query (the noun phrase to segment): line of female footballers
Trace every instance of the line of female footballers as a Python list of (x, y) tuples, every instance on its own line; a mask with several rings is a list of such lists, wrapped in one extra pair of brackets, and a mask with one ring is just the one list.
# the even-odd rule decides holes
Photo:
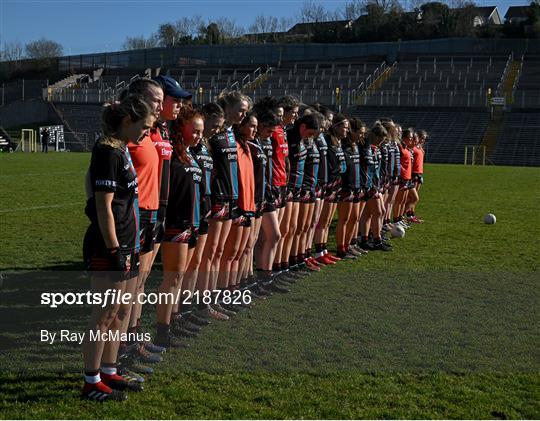
[[(94, 145), (87, 181), (87, 214), (91, 222), (84, 239), (84, 258), (91, 275), (91, 292), (102, 293), (109, 289), (138, 298), (144, 295), (145, 283), (161, 248), (162, 277), (158, 292), (161, 298), (156, 305), (156, 328), (154, 336), (141, 330), (142, 301), (136, 299), (94, 305), (83, 347), (85, 371), (83, 396), (94, 401), (127, 399), (126, 391), (142, 391), (145, 373), (153, 372), (147, 364), (159, 362), (165, 349), (188, 346), (183, 338), (196, 336), (212, 319), (222, 321), (276, 293), (287, 293), (300, 278), (344, 259), (355, 259), (373, 250), (392, 251), (385, 233), (394, 225), (422, 222), (415, 214), (423, 177), (423, 146), (428, 134), (402, 128), (387, 117), (376, 122), (369, 130), (359, 118), (348, 118), (318, 103), (307, 107), (291, 96), (278, 99), (266, 97), (253, 104), (249, 97), (237, 91), (220, 94), (216, 102), (193, 109), (190, 94), (169, 76), (135, 80), (120, 96), (118, 101), (105, 106), (102, 115), (103, 135)], [(327, 251), (330, 228), (337, 211), (335, 255)]]

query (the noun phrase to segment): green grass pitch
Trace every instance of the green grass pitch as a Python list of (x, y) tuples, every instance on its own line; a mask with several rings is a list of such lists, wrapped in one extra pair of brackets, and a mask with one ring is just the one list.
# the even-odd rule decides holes
[[(84, 178), (90, 154), (0, 154), (0, 270), (4, 280), (0, 295), (0, 418), (152, 418), (536, 418), (540, 418), (540, 325), (539, 304), (540, 172), (539, 168), (467, 167), (452, 165), (427, 165), (418, 212), (427, 222), (408, 230), (404, 239), (394, 241), (393, 253), (372, 253), (351, 263), (342, 263), (297, 282), (290, 294), (272, 297), (224, 323), (213, 322), (186, 350), (168, 352), (141, 394), (131, 394), (125, 403), (94, 404), (80, 400), (82, 354), (79, 345), (40, 343), (39, 329), (84, 328), (90, 309), (83, 307), (44, 308), (38, 301), (42, 291), (84, 291), (89, 282), (81, 274), (81, 241), (88, 222), (84, 214)], [(497, 225), (487, 226), (481, 220), (488, 211), (497, 215)], [(153, 308), (147, 307), (144, 324), (153, 332)], [(50, 275), (35, 281), (30, 270), (50, 270)], [(150, 278), (149, 290), (155, 290), (160, 276)]]

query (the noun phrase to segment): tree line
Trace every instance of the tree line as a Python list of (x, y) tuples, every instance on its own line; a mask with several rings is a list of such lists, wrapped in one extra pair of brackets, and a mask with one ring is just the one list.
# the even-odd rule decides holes
[[(487, 38), (506, 37), (527, 37), (540, 38), (540, 0), (531, 0), (527, 20), (517, 25), (488, 25), (474, 26), (475, 4), (472, 0), (448, 0), (444, 2), (415, 0), (349, 0), (332, 10), (313, 0), (305, 0), (295, 15), (287, 18), (262, 15), (257, 15), (249, 27), (242, 27), (233, 18), (223, 17), (210, 21), (196, 15), (161, 24), (156, 31), (149, 36), (128, 36), (121, 47), (125, 50), (142, 49), (180, 45), (206, 45), (269, 42), (320, 42), (324, 43), (345, 42), (366, 42), (428, 39), (450, 37), (483, 37)], [(24, 58), (33, 59), (44, 59), (62, 56), (64, 47), (56, 42), (43, 38), (24, 45), (17, 41), (6, 43), (0, 53), (0, 61), (16, 61)], [(289, 29), (298, 23), (314, 23), (304, 28), (301, 33), (288, 33)], [(347, 21), (353, 23), (346, 26)]]

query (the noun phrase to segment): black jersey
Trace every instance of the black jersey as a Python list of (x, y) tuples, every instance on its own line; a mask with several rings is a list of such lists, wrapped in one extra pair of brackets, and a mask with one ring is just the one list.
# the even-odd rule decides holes
[(270, 137), (266, 139), (260, 140), (260, 144), (267, 157), (267, 161), (266, 176), (267, 186), (272, 186), (273, 168), (273, 155), (272, 138)]
[(328, 183), (328, 162), (327, 164), (328, 146), (324, 134), (321, 133), (315, 140), (315, 143), (319, 152), (318, 182), (318, 185), (323, 186)]
[(197, 145), (189, 148), (192, 154), (203, 173), (202, 190), (206, 196), (211, 196), (211, 179), (213, 167), (213, 160), (207, 147), (203, 143), (199, 142)]
[(388, 143), (384, 142), (378, 147), (380, 154), (381, 159), (380, 164), (380, 179), (381, 187), (390, 180), (389, 155)]
[(166, 211), (167, 228), (174, 228), (185, 229), (189, 227), (199, 227), (200, 219), (200, 197), (202, 177), (203, 173), (193, 156), (188, 151), (187, 156), (190, 163), (185, 163), (180, 160), (176, 152), (174, 152), (171, 161), (169, 202)]
[(345, 157), (340, 141), (336, 146), (332, 141), (331, 137), (327, 137), (326, 139), (328, 146), (328, 182), (332, 184), (341, 182), (341, 174), (345, 173), (346, 169), (346, 164)]
[(304, 168), (307, 152), (304, 143), (300, 137), (298, 128), (293, 127), (286, 131), (286, 137), (288, 145), (289, 153), (290, 173), (288, 183), (289, 188), (299, 188), (302, 186), (304, 175)]
[(361, 187), (366, 191), (367, 191), (375, 186), (375, 175), (376, 167), (374, 159), (373, 151), (370, 144), (366, 143), (362, 145), (359, 145), (360, 163), (360, 169)]
[(345, 155), (346, 165), (346, 172), (342, 174), (342, 187), (349, 189), (361, 189), (360, 164), (360, 154), (358, 146), (346, 139), (342, 143), (342, 147)]
[(102, 138), (95, 143), (93, 148), (89, 171), (89, 196), (85, 211), (91, 222), (90, 230), (101, 239), (101, 245), (104, 242), (98, 222), (95, 198), (95, 192), (114, 192), (111, 206), (114, 220), (116, 235), (121, 250), (128, 252), (139, 252), (139, 218), (138, 195), (138, 182), (136, 174), (128, 149), (118, 139)]
[(371, 145), (372, 154), (374, 167), (374, 177), (373, 181), (374, 187), (379, 188), (383, 187), (384, 182), (382, 178), (381, 166), (382, 162), (382, 156), (380, 148), (374, 145)]
[(310, 191), (315, 194), (315, 189), (317, 185), (320, 160), (320, 154), (318, 149), (314, 141), (311, 141), (311, 143), (305, 145), (307, 152), (306, 158), (304, 166), (304, 176), (302, 186), (305, 191)]
[(213, 160), (213, 174), (211, 186), (212, 197), (220, 201), (238, 200), (238, 170), (237, 143), (232, 129), (228, 128), (227, 130), (212, 137), (209, 142), (210, 147)]
[(388, 152), (388, 173), (390, 180), (394, 180), (399, 177), (400, 167), (400, 152), (397, 143), (392, 141), (387, 144)]
[(255, 191), (255, 203), (260, 203), (264, 201), (266, 192), (267, 182), (267, 163), (268, 159), (258, 139), (254, 139), (253, 141), (248, 141), (247, 144), (250, 150), (254, 169)]

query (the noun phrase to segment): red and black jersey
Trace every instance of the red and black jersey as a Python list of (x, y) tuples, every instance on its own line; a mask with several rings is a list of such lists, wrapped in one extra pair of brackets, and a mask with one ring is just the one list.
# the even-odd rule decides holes
[(288, 145), (283, 127), (279, 126), (271, 135), (273, 151), (272, 160), (273, 160), (272, 179), (272, 185), (278, 187), (287, 185), (286, 159), (289, 154)]
[(304, 176), (303, 180), (302, 185), (303, 190), (308, 191), (315, 193), (315, 189), (317, 185), (318, 181), (318, 177), (320, 161), (320, 154), (315, 141), (311, 141), (305, 145), (307, 152), (304, 167)]
[(227, 130), (212, 137), (209, 141), (213, 162), (213, 170), (211, 186), (211, 191), (212, 197), (216, 200), (221, 201), (238, 200), (238, 168), (237, 143), (232, 129), (228, 128)]
[(349, 189), (361, 189), (361, 179), (360, 175), (361, 171), (360, 166), (360, 153), (359, 149), (357, 145), (349, 141), (349, 139), (344, 139), (342, 142), (342, 147), (345, 155), (346, 165), (346, 172), (342, 174), (342, 187)]
[(320, 133), (318, 137), (315, 140), (316, 145), (319, 152), (320, 157), (318, 173), (318, 185), (325, 186), (328, 182), (328, 162), (327, 164), (328, 146), (326, 140), (323, 133)]
[(288, 183), (288, 188), (299, 188), (302, 186), (304, 175), (304, 169), (307, 151), (299, 133), (299, 129), (293, 126), (292, 128), (287, 131), (287, 140), (289, 153), (290, 173)]
[(184, 163), (174, 151), (171, 161), (169, 202), (166, 211), (167, 228), (172, 228), (185, 229), (191, 227), (199, 228), (200, 218), (200, 196), (203, 173), (193, 156), (188, 151), (187, 156), (190, 162)]
[(159, 204), (161, 208), (167, 205), (169, 193), (169, 185), (170, 161), (172, 153), (172, 147), (170, 140), (168, 127), (166, 122), (158, 122), (155, 128), (150, 131), (150, 137), (158, 153), (159, 161), (159, 173), (158, 177), (160, 185), (159, 192)]
[(267, 168), (267, 163), (268, 159), (258, 139), (254, 139), (253, 141), (248, 141), (247, 144), (250, 149), (254, 169), (255, 187), (255, 203), (260, 203), (264, 201), (267, 187), (267, 178), (266, 174)]
[(346, 169), (346, 165), (345, 156), (339, 140), (336, 145), (329, 136), (325, 138), (328, 146), (328, 153), (327, 157), (328, 167), (328, 183), (333, 184), (340, 183), (341, 179), (341, 174), (345, 173)]
[(138, 182), (135, 170), (128, 150), (118, 139), (102, 138), (95, 143), (92, 153), (89, 171), (90, 190), (85, 212), (91, 223), (90, 229), (104, 242), (98, 222), (95, 198), (95, 193), (99, 191), (104, 192), (113, 192), (112, 210), (115, 226), (116, 235), (121, 251), (130, 252), (139, 252), (139, 217), (138, 194)]

